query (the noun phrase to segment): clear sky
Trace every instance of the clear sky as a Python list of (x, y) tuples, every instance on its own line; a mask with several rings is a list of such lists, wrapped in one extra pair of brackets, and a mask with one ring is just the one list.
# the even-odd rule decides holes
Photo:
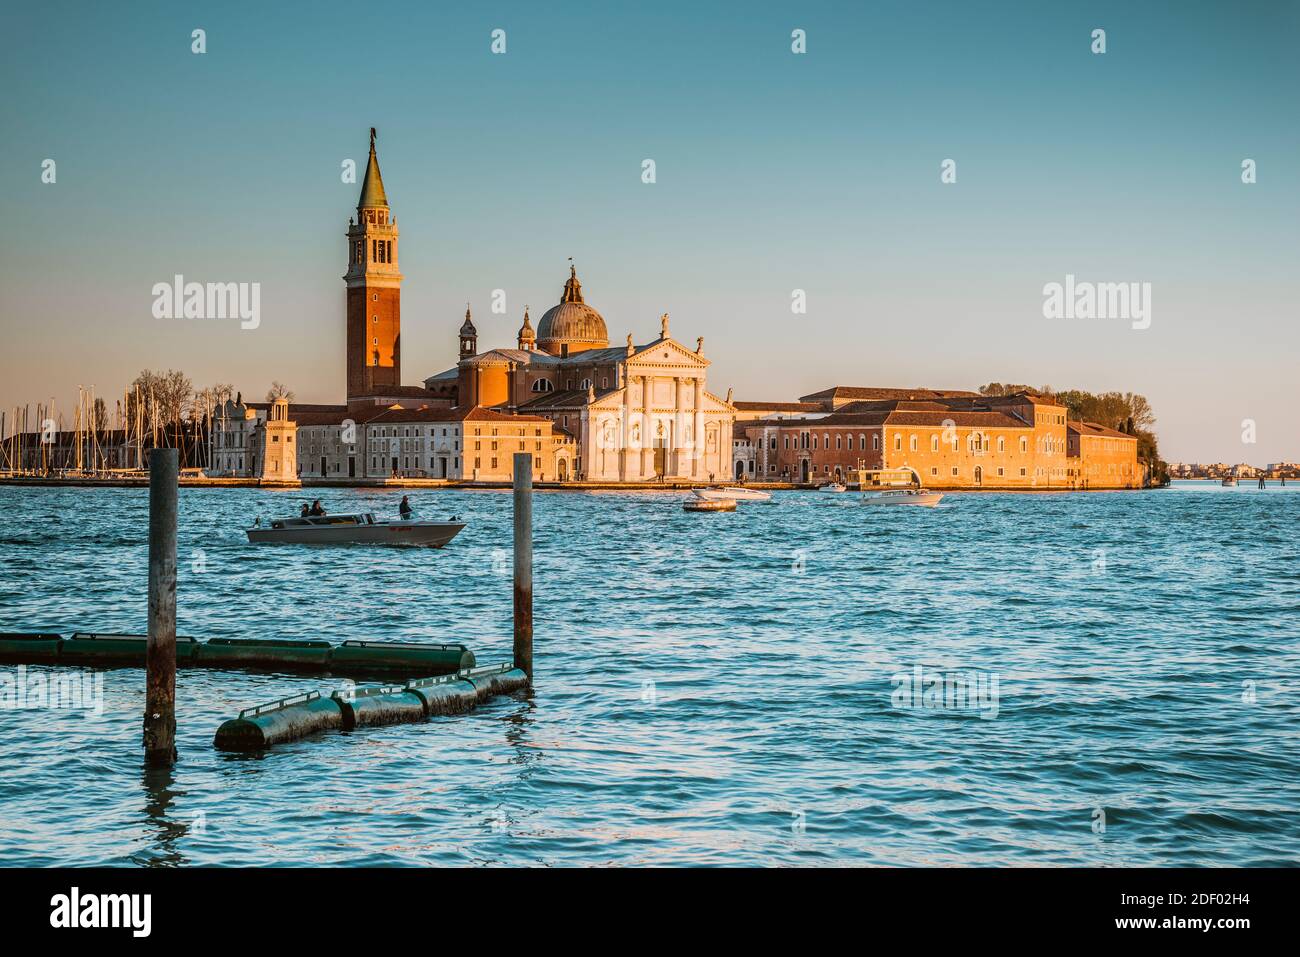
[[(753, 3), (45, 3), (5, 4), (1, 26), (0, 409), (54, 398), (68, 409), (80, 383), (113, 400), (142, 367), (184, 369), (198, 386), (227, 381), (259, 400), (273, 378), (289, 384), (300, 401), (343, 401), (345, 230), (360, 188), (340, 181), (343, 160), (365, 161), (368, 127), (377, 126), (383, 179), (401, 231), (403, 376), (410, 385), (453, 364), (465, 301), (472, 303), (482, 346), (512, 344), (526, 302), (535, 319), (559, 298), (570, 255), (614, 342), (652, 339), (666, 310), (679, 340), (704, 336), (712, 391), (741, 399), (786, 400), (833, 384), (972, 388), (991, 380), (1147, 394), (1166, 459), (1260, 463), (1300, 459), (1297, 276), (1300, 212), (1300, 6), (1293, 2)], [(261, 326), (153, 318), (151, 288), (179, 273), (188, 280), (261, 283)], [(1043, 318), (1043, 285), (1065, 279), (1152, 283), (1151, 328), (1119, 320)], [(1092, 29), (1106, 29), (1106, 54), (1090, 52)], [(506, 290), (507, 315), (488, 311), (496, 288)], [(807, 31), (807, 54), (791, 53), (793, 29)], [(957, 183), (939, 182), (944, 159), (957, 161)], [(806, 290), (807, 314), (791, 313), (792, 290)], [(1242, 419), (1256, 421), (1257, 444), (1242, 444)], [(506, 54), (490, 52), (493, 29), (506, 30)], [(1240, 182), (1245, 158), (1256, 160), (1258, 183)], [(207, 53), (191, 53), (193, 29), (206, 30)], [(57, 182), (41, 183), (43, 160), (56, 160)], [(645, 158), (656, 162), (657, 183), (640, 181)]]

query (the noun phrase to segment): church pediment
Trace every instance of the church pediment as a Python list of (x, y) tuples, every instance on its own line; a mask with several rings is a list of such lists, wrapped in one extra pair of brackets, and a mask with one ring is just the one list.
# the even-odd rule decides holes
[(626, 368), (634, 374), (639, 370), (648, 370), (668, 367), (698, 369), (706, 368), (710, 363), (706, 358), (673, 339), (669, 338), (642, 347), (626, 360)]

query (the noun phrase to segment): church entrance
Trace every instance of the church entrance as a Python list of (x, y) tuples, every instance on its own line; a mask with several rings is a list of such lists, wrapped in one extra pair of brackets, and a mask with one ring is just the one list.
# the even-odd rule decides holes
[(735, 467), (736, 474), (735, 476), (738, 481), (744, 479), (745, 467), (743, 461), (737, 461)]
[(557, 475), (558, 481), (563, 482), (568, 481), (568, 469), (567, 462), (564, 458), (557, 459)]

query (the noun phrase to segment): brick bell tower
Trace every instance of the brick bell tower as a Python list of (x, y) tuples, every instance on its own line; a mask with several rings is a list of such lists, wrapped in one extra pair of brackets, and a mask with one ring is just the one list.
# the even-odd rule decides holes
[(347, 370), (347, 399), (382, 392), (387, 388), (401, 385), (400, 346), (400, 283), (403, 278), (398, 269), (398, 230), (387, 201), (375, 151), (375, 129), (371, 127), (369, 156), (357, 208), (357, 219), (348, 223), (349, 265), (344, 277), (346, 286)]

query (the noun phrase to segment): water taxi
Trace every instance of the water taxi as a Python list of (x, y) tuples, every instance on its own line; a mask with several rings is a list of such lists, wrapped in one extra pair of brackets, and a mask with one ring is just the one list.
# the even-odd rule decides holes
[(924, 490), (919, 473), (910, 466), (891, 469), (858, 469), (858, 484), (862, 494), (862, 505), (903, 505), (935, 507), (943, 497), (943, 493)]
[(409, 545), (440, 548), (452, 540), (468, 524), (454, 518), (446, 522), (405, 519), (393, 521), (378, 520), (372, 512), (277, 518), (264, 525), (259, 517), (253, 527), (246, 530), (249, 543), (314, 544), (328, 545), (347, 544)]
[(712, 501), (726, 500), (737, 501), (767, 501), (772, 498), (771, 493), (762, 490), (742, 487), (713, 487), (709, 488), (693, 488), (692, 492), (700, 499)]
[(834, 493), (842, 493), (847, 491), (847, 486), (837, 482), (831, 482), (817, 488), (819, 492)]

